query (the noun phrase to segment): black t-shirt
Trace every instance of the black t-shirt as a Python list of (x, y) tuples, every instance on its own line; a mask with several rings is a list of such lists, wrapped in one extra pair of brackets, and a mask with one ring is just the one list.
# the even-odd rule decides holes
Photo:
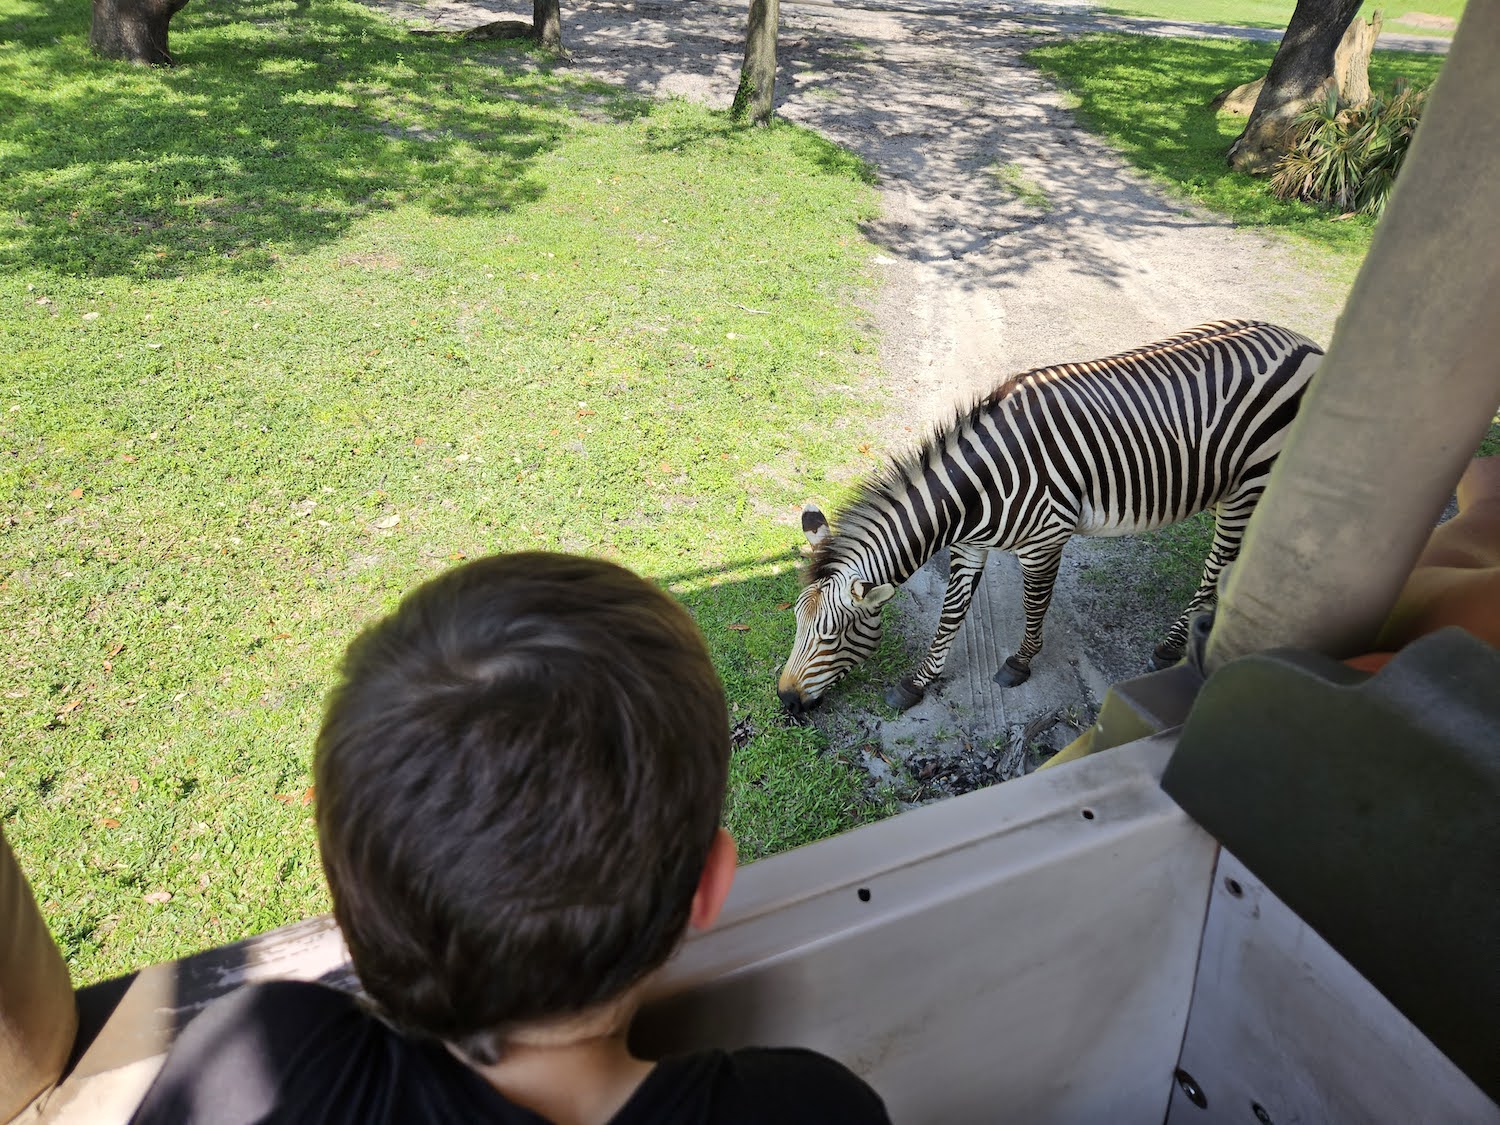
[[(136, 1125), (546, 1125), (545, 1118), (512, 1103), (439, 1044), (410, 1039), (369, 1014), (350, 995), (315, 984), (281, 981), (246, 987), (209, 1005), (183, 1032), (131, 1122)], [(873, 1090), (839, 1063), (808, 1049), (708, 1050), (661, 1060), (609, 1123), (615, 1125), (890, 1125), (882, 1103)]]

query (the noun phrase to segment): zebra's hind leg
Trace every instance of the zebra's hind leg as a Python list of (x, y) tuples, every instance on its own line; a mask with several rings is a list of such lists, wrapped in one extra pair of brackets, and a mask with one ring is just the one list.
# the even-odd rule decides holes
[(1243, 485), (1215, 507), (1215, 532), (1199, 586), (1182, 615), (1175, 621), (1162, 641), (1154, 650), (1149, 665), (1153, 669), (1161, 669), (1175, 664), (1183, 658), (1192, 617), (1215, 603), (1219, 579), (1223, 571), (1238, 555), (1246, 527), (1265, 486), (1265, 477), (1259, 477), (1254, 482)]
[(983, 573), (988, 553), (987, 548), (953, 544), (950, 550), (949, 576), (937, 629), (926, 656), (915, 672), (890, 686), (884, 694), (885, 703), (897, 710), (907, 710), (923, 699), (927, 687), (941, 675), (954, 638), (969, 610), (978, 583)]
[(1065, 533), (1056, 539), (1035, 543), (1016, 551), (1022, 572), (1025, 616), (1025, 628), (1022, 642), (1016, 653), (1007, 658), (993, 678), (994, 682), (1003, 687), (1015, 687), (1030, 678), (1032, 660), (1042, 647), (1042, 626), (1050, 605), (1064, 547), (1071, 533)]

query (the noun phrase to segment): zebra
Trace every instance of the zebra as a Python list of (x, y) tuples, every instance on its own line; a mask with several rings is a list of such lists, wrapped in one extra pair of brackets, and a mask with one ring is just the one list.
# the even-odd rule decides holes
[(884, 693), (887, 703), (901, 711), (916, 704), (942, 672), (953, 640), (970, 606), (990, 549), (1015, 553), (1023, 576), (1025, 626), (1022, 642), (993, 677), (1004, 688), (1025, 682), (1037, 653), (1064, 546), (1073, 535), (1113, 536), (1155, 529), (1213, 507), (1217, 520), (1198, 590), (1152, 654), (1160, 668), (1181, 659), (1191, 616), (1212, 603), (1220, 572), (1232, 561), (1306, 387), (1324, 353), (1313, 341), (1291, 330), (1258, 321), (1217, 321), (1106, 359), (1038, 368), (1009, 379), (866, 482), (834, 533), (820, 510), (807, 506), (801, 524), (813, 550), (795, 607), (796, 638), (776, 686), (782, 705), (795, 716), (815, 705), (838, 678), (873, 652), (880, 638), (881, 606), (941, 547), (950, 551), (949, 577), (936, 634), (921, 664)]

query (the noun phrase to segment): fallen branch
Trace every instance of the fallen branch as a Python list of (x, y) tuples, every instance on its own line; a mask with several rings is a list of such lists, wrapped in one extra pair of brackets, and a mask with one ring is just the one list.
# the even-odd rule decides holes
[(506, 19), (491, 22), (462, 30), (437, 28), (409, 28), (410, 34), (428, 36), (438, 36), (468, 40), (489, 40), (531, 38), (533, 33), (533, 26), (529, 21)]

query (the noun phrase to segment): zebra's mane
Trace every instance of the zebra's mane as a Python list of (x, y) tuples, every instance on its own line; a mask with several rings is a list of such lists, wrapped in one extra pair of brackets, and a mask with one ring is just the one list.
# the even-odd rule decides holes
[(834, 524), (834, 534), (814, 549), (803, 579), (809, 584), (829, 577), (841, 561), (849, 557), (852, 540), (838, 529), (845, 525), (864, 525), (879, 513), (887, 510), (898, 495), (904, 493), (912, 480), (922, 473), (933, 449), (945, 443), (950, 436), (964, 426), (976, 423), (985, 412), (1017, 389), (1028, 372), (1010, 378), (966, 407), (956, 407), (950, 419), (932, 423), (921, 441), (893, 455), (882, 465), (871, 472), (858, 487), (855, 496), (845, 505), (839, 518)]
[(977, 424), (984, 415), (1024, 388), (1114, 369), (1115, 374), (1124, 374), (1128, 370), (1123, 361), (1197, 344), (1208, 338), (1234, 335), (1267, 327), (1262, 321), (1227, 320), (1202, 324), (1163, 340), (1091, 361), (1050, 365), (1010, 375), (990, 391), (974, 399), (969, 405), (956, 407), (951, 418), (933, 423), (921, 442), (893, 456), (864, 480), (852, 500), (845, 506), (833, 534), (814, 550), (803, 578), (808, 585), (831, 576), (839, 564), (852, 554), (853, 541), (836, 528), (845, 525), (864, 525), (876, 519), (925, 470), (934, 449), (943, 445), (957, 430)]

